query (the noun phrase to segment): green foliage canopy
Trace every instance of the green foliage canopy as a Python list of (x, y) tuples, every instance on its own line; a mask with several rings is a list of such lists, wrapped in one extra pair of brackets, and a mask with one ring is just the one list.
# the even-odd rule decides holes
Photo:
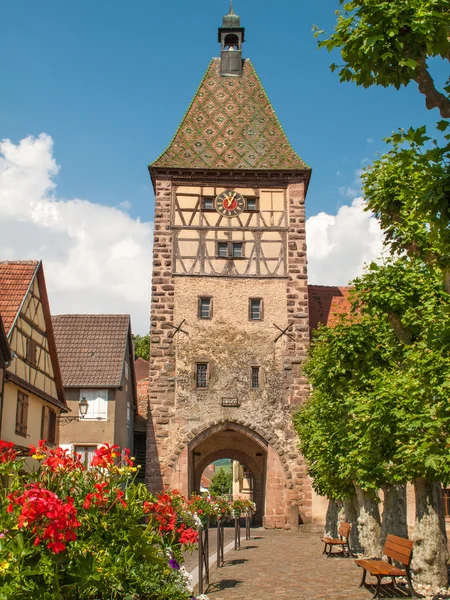
[(232, 472), (227, 472), (221, 467), (214, 475), (212, 478), (210, 487), (209, 488), (209, 493), (213, 496), (222, 496), (229, 495), (231, 491), (232, 481)]
[[(442, 270), (446, 289), (450, 293), (450, 167), (450, 134), (442, 136), (446, 143), (439, 145), (438, 139), (432, 139), (426, 135), (426, 127), (396, 132), (385, 141), (392, 144), (390, 151), (365, 170), (362, 176), (364, 194), (367, 202), (367, 209), (373, 211), (380, 223), (392, 251), (398, 253), (405, 252), (412, 257), (417, 257), (430, 264), (435, 264)], [(444, 133), (449, 127), (449, 121), (440, 121), (437, 127)]]
[(336, 11), (337, 21), (333, 32), (330, 36), (324, 37), (324, 31), (315, 28), (315, 35), (320, 37), (319, 46), (329, 50), (340, 49), (344, 65), (331, 64), (331, 70), (338, 70), (341, 81), (352, 81), (365, 87), (373, 85), (392, 86), (398, 89), (412, 81), (416, 82), (421, 93), (425, 95), (427, 109), (438, 108), (442, 117), (450, 118), (450, 103), (448, 81), (443, 91), (437, 90), (429, 69), (428, 60), (433, 57), (440, 57), (445, 60), (450, 59), (450, 40), (449, 36), (450, 6), (448, 0), (356, 0), (348, 2), (340, 0), (340, 9)]
[(144, 336), (136, 335), (134, 337), (135, 352), (135, 356), (140, 357), (146, 360), (149, 360), (150, 344), (150, 336), (148, 335)]

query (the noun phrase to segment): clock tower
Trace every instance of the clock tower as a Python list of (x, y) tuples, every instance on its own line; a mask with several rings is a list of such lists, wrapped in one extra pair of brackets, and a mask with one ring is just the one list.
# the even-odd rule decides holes
[(311, 489), (291, 421), (292, 412), (307, 396), (309, 388), (300, 371), (309, 341), (307, 272), (304, 203), (311, 171), (290, 144), (250, 60), (242, 57), (244, 30), (231, 5), (219, 29), (220, 57), (212, 59), (189, 107), (168, 148), (148, 167), (156, 195), (153, 264), (146, 482), (149, 488), (156, 491), (167, 485), (188, 494), (200, 488), (201, 474), (209, 464), (221, 458), (230, 458), (243, 465), (257, 508), (257, 519), (267, 527), (289, 527), (297, 506), (303, 523), (311, 519)]

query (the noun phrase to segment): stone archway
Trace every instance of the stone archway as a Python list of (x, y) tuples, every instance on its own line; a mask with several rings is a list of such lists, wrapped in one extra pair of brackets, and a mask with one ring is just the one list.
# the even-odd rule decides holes
[(223, 421), (209, 426), (193, 435), (187, 443), (180, 444), (178, 453), (173, 459), (170, 482), (170, 486), (188, 494), (198, 490), (201, 474), (207, 465), (220, 458), (233, 458), (248, 466), (254, 479), (254, 495), (257, 506), (257, 521), (268, 528), (290, 528), (290, 508), (293, 498), (292, 475), (275, 448), (260, 433), (245, 425), (230, 421)]
[[(257, 508), (255, 516), (255, 525), (262, 525), (264, 516), (265, 498), (265, 478), (267, 459), (267, 453), (256, 449), (251, 442), (248, 446), (248, 452), (233, 447), (233, 442), (231, 439), (227, 448), (217, 449), (208, 453), (208, 445), (200, 444), (192, 452), (191, 463), (193, 467), (190, 472), (191, 476), (190, 483), (190, 491), (199, 491), (201, 475), (206, 467), (213, 462), (222, 458), (229, 458), (240, 462), (248, 467), (252, 475), (253, 485), (253, 498)], [(217, 433), (208, 440), (210, 446), (219, 442)], [(256, 450), (261, 455), (255, 458), (251, 452)]]

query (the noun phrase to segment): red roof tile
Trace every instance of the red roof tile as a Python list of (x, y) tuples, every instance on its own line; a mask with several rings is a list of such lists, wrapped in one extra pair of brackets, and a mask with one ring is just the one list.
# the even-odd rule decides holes
[(17, 315), (36, 272), (39, 262), (37, 261), (6, 261), (0, 263), (0, 314), (2, 318), (6, 334), (9, 334)]
[(139, 380), (147, 379), (149, 376), (149, 362), (146, 360), (140, 357), (139, 357), (135, 360), (134, 364), (135, 368), (136, 381), (141, 381)]
[(59, 315), (53, 317), (53, 326), (64, 387), (119, 387), (121, 383), (123, 364), (127, 345), (130, 322), (130, 315)]
[(349, 298), (349, 294), (352, 288), (350, 287), (326, 286), (308, 285), (309, 303), (310, 331), (314, 330), (321, 324), (329, 326), (333, 326), (338, 322), (340, 315), (350, 314), (351, 308)]

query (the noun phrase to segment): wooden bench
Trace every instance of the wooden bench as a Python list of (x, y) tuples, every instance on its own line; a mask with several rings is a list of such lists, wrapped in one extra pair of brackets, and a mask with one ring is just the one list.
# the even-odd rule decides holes
[[(394, 586), (397, 577), (406, 577), (408, 584), (410, 596), (416, 598), (412, 585), (409, 565), (412, 559), (413, 541), (404, 538), (389, 534), (386, 539), (383, 551), (388, 560), (380, 559), (361, 559), (355, 560), (355, 564), (364, 569), (360, 587), (364, 587), (367, 573), (377, 578), (377, 582), (375, 592), (373, 598), (377, 598), (379, 594), (381, 582), (383, 578), (390, 577)], [(404, 568), (398, 568), (393, 564), (393, 560), (402, 564)]]
[[(327, 558), (334, 554), (343, 554), (348, 556), (352, 556), (349, 545), (349, 535), (351, 528), (351, 523), (341, 522), (338, 529), (338, 538), (324, 537), (320, 540), (325, 544), (324, 547), (323, 554), (327, 553)], [(332, 548), (339, 545), (342, 549), (340, 553), (333, 553)]]

